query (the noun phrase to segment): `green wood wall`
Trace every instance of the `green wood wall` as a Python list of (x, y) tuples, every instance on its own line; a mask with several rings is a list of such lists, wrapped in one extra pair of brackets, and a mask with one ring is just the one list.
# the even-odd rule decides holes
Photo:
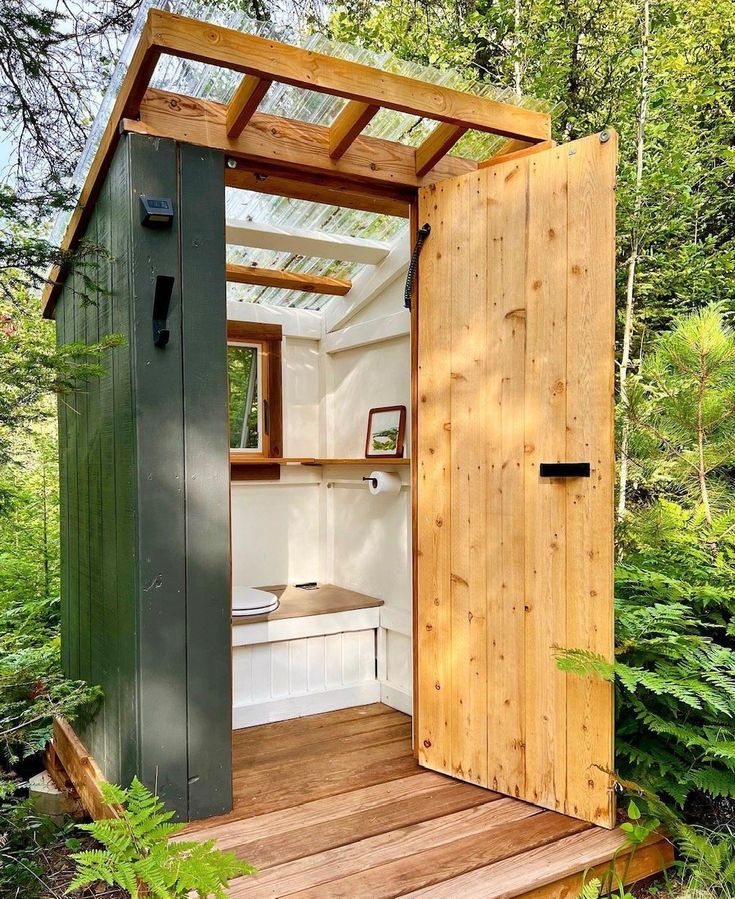
[[(62, 581), (62, 651), (66, 672), (102, 686), (105, 700), (82, 736), (108, 779), (127, 784), (136, 773), (187, 820), (220, 813), (231, 808), (231, 639), (229, 579), (229, 475), (226, 403), (226, 331), (223, 154), (128, 134), (122, 138), (84, 237), (94, 251), (85, 272), (97, 285), (91, 298), (84, 300), (83, 269), (69, 275), (56, 310), (58, 342), (93, 341), (110, 332), (124, 336), (124, 345), (109, 352), (105, 374), (59, 400)], [(169, 320), (170, 342), (164, 349), (153, 346), (152, 307), (156, 275), (175, 277)], [(171, 229), (154, 230), (139, 224), (139, 194), (173, 198), (176, 215)]]

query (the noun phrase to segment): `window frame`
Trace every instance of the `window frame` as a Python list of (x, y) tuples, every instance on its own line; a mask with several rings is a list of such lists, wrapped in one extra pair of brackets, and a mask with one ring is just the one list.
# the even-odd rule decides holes
[[(232, 463), (243, 463), (282, 458), (283, 454), (282, 439), (283, 430), (282, 419), (282, 327), (278, 325), (233, 321), (227, 320), (227, 346), (255, 346), (260, 350), (258, 371), (260, 442), (260, 449), (230, 447), (229, 454)], [(229, 418), (229, 386), (228, 382), (228, 422)]]

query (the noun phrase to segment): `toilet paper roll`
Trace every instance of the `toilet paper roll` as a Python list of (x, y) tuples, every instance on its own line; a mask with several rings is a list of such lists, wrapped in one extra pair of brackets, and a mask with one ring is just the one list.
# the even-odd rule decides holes
[(402, 484), (400, 475), (396, 473), (377, 470), (372, 472), (370, 476), (369, 489), (370, 493), (374, 495), (382, 494), (387, 495), (397, 495), (400, 491)]

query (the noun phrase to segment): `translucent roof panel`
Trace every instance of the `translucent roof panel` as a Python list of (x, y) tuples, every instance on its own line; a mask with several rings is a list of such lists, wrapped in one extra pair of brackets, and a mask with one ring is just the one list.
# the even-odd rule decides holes
[[(226, 216), (228, 220), (246, 221), (291, 229), (300, 229), (375, 240), (393, 244), (407, 228), (405, 219), (379, 214), (242, 190), (226, 189)], [(227, 249), (227, 261), (247, 265), (342, 278), (353, 279), (367, 266), (363, 264), (269, 250), (229, 245)], [(245, 301), (318, 310), (337, 297), (238, 284), (228, 284), (228, 297)]]
[[(296, 18), (290, 4), (276, 10), (273, 22), (259, 22), (242, 12), (198, 0), (143, 0), (130, 35), (126, 42), (73, 178), (77, 189), (84, 183), (150, 8), (154, 6), (233, 29), (303, 47), (313, 51), (370, 65), (385, 70), (533, 109), (549, 111), (549, 105), (529, 96), (519, 97), (509, 89), (485, 83), (470, 82), (453, 71), (420, 66), (387, 53), (380, 54), (352, 45), (335, 42), (318, 33), (302, 33), (290, 23)], [(394, 242), (408, 229), (405, 219), (239, 190), (227, 190), (227, 218)], [(162, 55), (151, 78), (151, 86), (177, 93), (227, 103), (243, 77), (236, 71)], [(328, 127), (347, 102), (337, 97), (274, 83), (260, 104), (260, 111)], [(259, 249), (228, 246), (227, 261), (300, 272), (354, 279), (366, 265)], [(364, 134), (417, 147), (437, 123), (389, 109), (381, 109), (366, 128)], [(228, 296), (250, 302), (318, 310), (338, 298), (277, 289), (229, 284)], [(451, 152), (473, 158), (486, 158), (494, 154), (505, 139), (489, 134), (469, 131)], [(51, 238), (60, 241), (68, 220), (68, 214), (58, 218)]]

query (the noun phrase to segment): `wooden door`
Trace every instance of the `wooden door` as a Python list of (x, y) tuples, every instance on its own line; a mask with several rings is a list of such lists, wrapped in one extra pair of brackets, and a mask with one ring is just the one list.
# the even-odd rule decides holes
[[(613, 766), (613, 693), (609, 683), (560, 672), (556, 663), (557, 647), (579, 648), (613, 658), (614, 308), (614, 184), (617, 149), (615, 132), (604, 133), (446, 180), (420, 190), (418, 218), (432, 227), (421, 256), (415, 329), (417, 366), (415, 425), (416, 543), (416, 739), (419, 762), (429, 768), (605, 826), (612, 826), (614, 805), (607, 773)], [(589, 462), (591, 477), (541, 478), (540, 463)]]

